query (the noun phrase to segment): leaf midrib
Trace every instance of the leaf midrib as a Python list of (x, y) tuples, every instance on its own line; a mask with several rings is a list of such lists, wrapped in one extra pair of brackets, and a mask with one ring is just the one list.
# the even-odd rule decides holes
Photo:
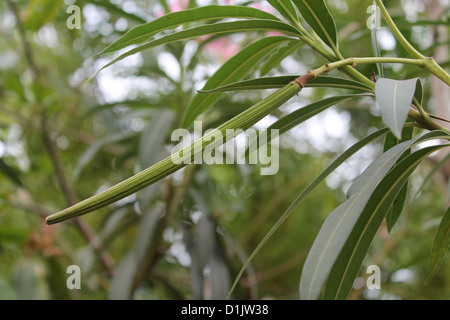
[[(350, 257), (347, 261), (346, 267), (345, 267), (343, 275), (340, 279), (344, 279), (348, 271), (349, 267), (351, 263), (354, 258), (356, 252), (356, 248), (358, 248), (360, 243), (363, 236), (366, 232), (373, 219), (378, 212), (379, 209), (386, 198), (390, 193), (394, 187), (398, 185), (399, 181), (405, 176), (407, 171), (403, 171), (400, 175), (398, 179), (392, 184), (388, 187), (388, 192), (384, 193), (383, 197), (381, 199), (377, 204), (373, 213), (370, 217), (368, 223), (364, 226), (363, 231), (358, 238), (356, 244), (353, 248), (352, 253)], [(415, 166), (429, 154), (425, 154), (421, 157), (420, 157), (409, 166), (409, 168), (412, 168)], [(335, 300), (341, 288), (344, 281), (340, 280), (338, 288), (334, 297)]]

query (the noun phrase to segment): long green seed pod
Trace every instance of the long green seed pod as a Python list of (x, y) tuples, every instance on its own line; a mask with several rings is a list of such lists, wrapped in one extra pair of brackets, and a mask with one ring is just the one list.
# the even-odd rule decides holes
[[(46, 218), (46, 223), (50, 225), (70, 219), (96, 210), (115, 202), (148, 186), (160, 180), (185, 166), (185, 161), (176, 165), (170, 156), (165, 159), (129, 178), (115, 185), (104, 191), (63, 210), (51, 215)], [(308, 74), (295, 80), (258, 103), (223, 124), (216, 129), (198, 139), (181, 151), (183, 155), (187, 155), (193, 159), (198, 154), (202, 152), (208, 146), (215, 144), (220, 145), (231, 139), (225, 135), (227, 129), (239, 129), (246, 130), (294, 96), (302, 89), (311, 76)], [(225, 137), (224, 141), (212, 141), (212, 136), (219, 131)]]

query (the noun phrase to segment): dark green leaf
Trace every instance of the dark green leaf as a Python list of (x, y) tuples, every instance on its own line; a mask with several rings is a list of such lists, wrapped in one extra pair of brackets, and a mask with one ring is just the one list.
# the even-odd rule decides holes
[(337, 46), (337, 34), (335, 22), (323, 0), (293, 0), (293, 2), (297, 7), (305, 20), (323, 41), (332, 48)]
[(165, 31), (186, 23), (211, 20), (218, 20), (228, 18), (247, 18), (278, 20), (278, 18), (268, 13), (251, 7), (235, 6), (225, 6), (211, 5), (170, 13), (165, 15), (152, 21), (135, 27), (128, 32), (105, 49), (100, 54), (117, 51), (128, 46), (141, 43), (147, 41), (158, 32)]
[[(377, 29), (372, 23), (371, 33), (372, 47), (374, 54), (375, 57), (381, 57), (381, 56), (377, 35)], [(383, 65), (382, 63), (376, 63), (378, 75), (379, 78), (384, 78), (384, 74)], [(377, 11), (376, 13), (376, 8), (377, 8), (375, 0), (373, 1), (372, 10), (372, 15), (370, 19), (376, 19)]]
[(22, 181), (21, 183), (19, 172), (10, 166), (1, 158), (0, 159), (0, 172), (2, 173), (14, 183), (19, 186), (23, 186)]
[[(283, 36), (274, 36), (261, 39), (253, 43), (242, 50), (230, 59), (219, 68), (211, 78), (207, 81), (202, 90), (206, 90), (239, 80), (255, 66), (264, 57), (281, 43), (292, 40), (291, 39)], [(196, 95), (190, 103), (186, 110), (183, 121), (183, 127), (187, 127), (203, 112), (221, 97), (221, 92), (209, 95)]]
[[(288, 83), (296, 79), (300, 75), (293, 75), (291, 76), (263, 77), (255, 79), (247, 80), (242, 81), (208, 90), (200, 90), (199, 93), (210, 93), (243, 90), (250, 90), (273, 89), (280, 88), (284, 86)], [(343, 78), (325, 76), (321, 76), (308, 82), (306, 87), (325, 87), (347, 89), (372, 93), (374, 90), (357, 81)]]
[(376, 100), (380, 109), (383, 122), (386, 126), (390, 128), (395, 136), (400, 139), (403, 126), (406, 121), (408, 112), (416, 90), (416, 85), (418, 78), (407, 80), (396, 80), (381, 78), (377, 80), (375, 87)]
[(337, 104), (348, 100), (354, 98), (364, 96), (364, 94), (352, 94), (348, 95), (331, 97), (318, 101), (306, 106), (299, 109), (282, 118), (274, 123), (268, 128), (268, 133), (272, 129), (278, 129), (280, 134), (281, 134), (312, 117), (330, 107)]
[(424, 148), (411, 154), (394, 167), (381, 181), (372, 193), (364, 208), (360, 213), (357, 221), (354, 226), (337, 258), (329, 275), (324, 294), (324, 299), (346, 299), (352, 288), (355, 279), (359, 273), (364, 258), (370, 245), (386, 214), (402, 187), (409, 177), (425, 157), (434, 152), (442, 148), (450, 145), (439, 145)]
[(260, 75), (263, 76), (273, 69), (275, 67), (279, 65), (280, 65), (281, 61), (288, 56), (290, 56), (293, 52), (299, 48), (302, 43), (303, 42), (297, 41), (290, 41), (285, 45), (280, 47), (274, 55), (273, 53), (260, 69)]

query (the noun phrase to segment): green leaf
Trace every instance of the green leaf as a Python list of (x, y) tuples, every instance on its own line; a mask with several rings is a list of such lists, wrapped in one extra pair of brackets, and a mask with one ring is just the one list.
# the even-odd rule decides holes
[[(261, 101), (257, 103), (203, 136), (192, 143), (177, 154), (168, 157), (154, 165), (117, 184), (74, 205), (51, 215), (46, 218), (46, 224), (53, 224), (85, 214), (106, 206), (140, 190), (145, 187), (150, 185), (186, 166), (186, 161), (192, 161), (196, 155), (205, 150), (205, 148), (213, 146), (217, 147), (230, 139), (230, 136), (225, 133), (230, 129), (234, 130), (239, 129), (246, 130), (286, 102), (301, 91), (300, 86), (294, 82), (289, 84), (273, 93)], [(225, 141), (219, 139), (215, 140), (214, 138), (217, 133), (221, 134)], [(183, 155), (174, 161), (174, 157), (180, 156), (180, 152)]]
[(298, 41), (290, 41), (285, 45), (280, 47), (275, 54), (271, 55), (261, 68), (260, 71), (260, 75), (263, 76), (273, 69), (275, 67), (279, 65), (280, 65), (281, 61), (288, 56), (289, 56), (302, 45), (302, 42)]
[[(208, 90), (240, 79), (254, 67), (264, 57), (281, 43), (291, 41), (291, 38), (280, 36), (274, 36), (261, 39), (249, 45), (227, 61), (216, 71), (214, 75), (209, 78), (202, 90)], [(223, 95), (220, 93), (215, 93), (210, 95), (196, 95), (192, 100), (186, 110), (183, 121), (182, 126), (185, 127), (189, 126), (195, 119)]]
[(429, 282), (434, 276), (439, 269), (440, 265), (441, 265), (447, 251), (450, 246), (450, 206), (446, 212), (441, 222), (435, 237), (432, 249), (429, 270), (426, 282)]
[(117, 132), (104, 137), (98, 140), (89, 147), (80, 157), (77, 162), (74, 172), (74, 179), (77, 179), (84, 168), (87, 164), (91, 163), (97, 153), (105, 146), (112, 143), (116, 143), (132, 137), (138, 134), (135, 132)]
[(286, 19), (295, 25), (298, 21), (298, 16), (294, 6), (293, 5), (291, 1), (292, 0), (268, 0), (269, 3)]
[[(336, 96), (327, 98), (313, 103), (299, 109), (291, 113), (286, 116), (275, 122), (267, 129), (269, 133), (271, 129), (278, 129), (280, 134), (281, 134), (291, 129), (301, 123), (323, 111), (328, 108), (339, 103), (346, 101), (350, 99), (358, 97), (365, 96), (365, 94), (348, 94), (350, 95)], [(268, 137), (270, 134), (268, 133)]]
[[(264, 77), (237, 82), (227, 85), (208, 90), (199, 90), (199, 93), (207, 93), (224, 92), (242, 90), (250, 90), (273, 89), (280, 88), (299, 77), (298, 75), (292, 75), (289, 76)], [(306, 87), (326, 87), (344, 89), (349, 89), (359, 91), (372, 93), (373, 89), (360, 82), (348, 79), (328, 76), (321, 76), (312, 80), (307, 83)]]
[(0, 300), (17, 300), (17, 298), (13, 288), (12, 287), (4, 278), (0, 277)]
[(111, 12), (138, 22), (139, 23), (146, 23), (146, 20), (143, 18), (134, 14), (128, 12), (124, 10), (118, 6), (109, 1), (91, 0), (84, 1), (95, 5), (98, 6), (104, 7), (106, 9)]
[(302, 299), (317, 299), (333, 266), (341, 251), (345, 249), (344, 245), (352, 231), (370, 197), (379, 183), (404, 152), (414, 144), (441, 136), (446, 134), (440, 131), (434, 131), (414, 140), (404, 142), (390, 149), (375, 160), (354, 182), (348, 191), (349, 199), (337, 207), (327, 218), (314, 242), (303, 267), (300, 285), (300, 295)]
[(254, 250), (242, 267), (236, 278), (228, 295), (229, 298), (243, 273), (250, 264), (253, 259), (263, 246), (281, 225), (282, 223), (286, 221), (293, 211), (324, 179), (349, 158), (362, 148), (386, 133), (390, 129), (384, 128), (373, 133), (354, 144), (337, 158), (304, 190), (301, 193), (276, 222)]
[(30, 230), (24, 228), (20, 228), (9, 225), (5, 225), (7, 226), (0, 226), (0, 243), (13, 242), (21, 243), (25, 242), (30, 233)]
[(228, 6), (211, 5), (180, 11), (167, 14), (150, 22), (137, 26), (130, 30), (123, 36), (106, 48), (100, 54), (117, 51), (128, 46), (138, 44), (147, 41), (158, 32), (169, 30), (183, 24), (200, 21), (217, 20), (228, 18), (238, 18), (280, 20), (271, 14), (254, 8), (241, 6)]
[[(175, 115), (171, 110), (163, 109), (154, 115), (141, 135), (139, 145), (139, 162), (141, 169), (145, 169), (163, 159), (165, 154), (167, 153), (163, 148), (166, 139), (170, 130), (171, 130)], [(137, 196), (141, 210), (145, 210), (148, 206), (155, 195), (155, 193), (159, 186), (159, 182), (152, 185), (140, 191)]]
[(109, 66), (125, 58), (134, 54), (148, 50), (152, 48), (177, 41), (189, 39), (211, 34), (226, 34), (238, 32), (259, 31), (278, 31), (287, 35), (298, 36), (299, 34), (298, 30), (287, 24), (279, 21), (273, 20), (256, 19), (254, 20), (250, 20), (226, 22), (218, 23), (195, 27), (177, 32), (148, 42), (142, 45), (128, 51), (122, 54), (109, 63), (102, 67), (97, 73)]
[(386, 126), (390, 128), (395, 136), (400, 139), (403, 126), (406, 121), (408, 112), (416, 90), (416, 85), (418, 78), (406, 80), (396, 80), (381, 78), (376, 81), (375, 88), (376, 100), (380, 109), (383, 122)]
[[(386, 216), (386, 221), (387, 227), (389, 232), (391, 232), (393, 227), (401, 214), (407, 197), (408, 189), (408, 183), (405, 183), (400, 192)], [(402, 140), (398, 140), (391, 132), (386, 137), (384, 144), (384, 152), (396, 145), (402, 142), (412, 139), (413, 130), (413, 126), (407, 126), (403, 128), (402, 136)], [(399, 161), (400, 161), (412, 152), (408, 149), (400, 158)]]
[[(374, 54), (375, 57), (381, 57), (381, 56), (377, 35), (377, 29), (372, 23), (371, 33), (372, 47)], [(376, 63), (378, 75), (379, 78), (384, 78), (384, 74), (383, 65), (382, 63)], [(373, 1), (372, 10), (372, 14), (370, 19), (376, 19), (376, 15), (377, 13), (375, 8), (377, 8), (375, 0)]]
[(114, 300), (122, 300), (131, 298), (133, 289), (135, 288), (138, 278), (149, 263), (148, 255), (152, 253), (151, 247), (154, 245), (154, 240), (159, 222), (163, 214), (164, 209), (162, 204), (158, 204), (151, 210), (144, 214), (139, 225), (138, 231), (132, 249), (121, 262), (112, 280), (109, 292), (109, 299)]
[[(402, 187), (409, 177), (425, 157), (439, 149), (450, 146), (450, 144), (445, 145), (438, 145), (424, 148), (413, 153), (404, 159), (389, 172), (381, 181), (372, 193), (364, 208), (360, 213), (358, 219), (351, 232), (346, 239), (345, 244), (332, 268), (329, 275), (324, 294), (324, 299), (346, 299), (352, 288), (355, 279), (359, 273), (363, 260), (367, 253), (368, 249), (386, 214)], [(341, 236), (338, 234), (330, 240), (333, 241)]]
[(303, 17), (310, 26), (325, 43), (332, 48), (337, 47), (337, 34), (335, 22), (323, 0), (293, 0), (294, 4), (296, 5), (300, 12)]

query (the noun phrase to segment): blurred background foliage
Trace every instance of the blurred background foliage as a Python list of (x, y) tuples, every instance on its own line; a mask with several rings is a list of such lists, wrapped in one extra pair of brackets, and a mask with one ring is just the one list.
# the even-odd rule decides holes
[[(168, 12), (218, 2), (177, 0), (169, 1), (119, 0), (111, 1), (7, 0), (0, 3), (0, 299), (223, 299), (242, 264), (283, 212), (303, 189), (341, 152), (362, 137), (382, 126), (378, 111), (372, 99), (351, 100), (329, 110), (285, 134), (280, 141), (280, 171), (274, 176), (262, 176), (256, 165), (191, 165), (160, 182), (95, 213), (51, 227), (44, 225), (44, 217), (117, 183), (167, 156), (173, 145), (169, 135), (180, 125), (184, 110), (195, 93), (222, 63), (262, 34), (251, 33), (178, 42), (131, 57), (103, 71), (90, 82), (85, 82), (106, 60), (92, 57), (130, 28)], [(389, 235), (384, 226), (380, 229), (364, 265), (378, 264), (382, 271), (381, 290), (366, 290), (364, 266), (350, 299), (446, 299), (450, 297), (450, 260), (448, 256), (434, 279), (425, 284), (432, 241), (448, 199), (449, 168), (434, 174), (416, 200), (410, 200), (393, 232)], [(325, 218), (344, 198), (350, 183), (382, 150), (382, 140), (364, 149), (329, 177), (294, 213), (263, 248), (245, 274), (233, 296), (239, 299), (297, 299), (301, 268), (310, 247)], [(449, 20), (449, 1), (384, 1), (410, 42), (429, 56), (441, 49), (448, 53), (448, 38), (437, 40), (437, 28), (430, 19)], [(328, 4), (337, 24), (343, 56), (372, 56), (370, 30), (366, 28), (367, 8), (373, 1), (329, 0)], [(267, 92), (247, 91), (227, 94), (202, 117), (205, 130), (225, 121), (261, 99)], [(326, 62), (307, 47), (302, 45), (267, 75), (301, 74)], [(412, 67), (387, 65), (386, 76), (399, 79), (420, 76), (425, 85), (425, 106), (442, 117), (449, 112), (449, 99), (439, 110), (432, 105), (446, 92), (432, 91), (432, 79)], [(305, 89), (302, 94), (256, 125), (264, 129), (281, 115), (324, 97), (339, 94), (339, 90)], [(406, 54), (383, 26), (380, 31), (382, 53), (400, 57)], [(439, 159), (436, 155), (414, 175), (410, 182), (412, 195)], [(82, 290), (67, 290), (68, 265), (80, 265)], [(67, 29), (66, 22), (71, 13), (65, 12), (71, 3), (81, 7), (81, 29)], [(245, 2), (251, 6), (274, 12), (267, 2)], [(373, 66), (360, 66), (362, 73), (370, 77)], [(439, 6), (438, 16), (430, 17), (430, 6)], [(242, 4), (234, 1), (219, 1), (219, 4)], [(448, 35), (448, 26), (441, 33)]]

